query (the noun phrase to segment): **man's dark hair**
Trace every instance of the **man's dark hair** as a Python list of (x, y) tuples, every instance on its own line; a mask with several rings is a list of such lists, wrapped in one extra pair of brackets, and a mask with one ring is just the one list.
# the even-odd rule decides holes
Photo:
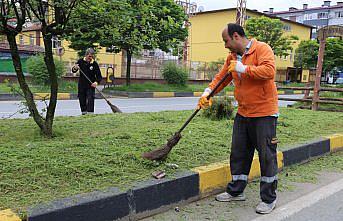
[(228, 29), (228, 34), (232, 39), (233, 37), (234, 32), (238, 32), (236, 33), (238, 34), (242, 37), (245, 37), (246, 36), (244, 30), (240, 25), (234, 23), (230, 23), (227, 25)]

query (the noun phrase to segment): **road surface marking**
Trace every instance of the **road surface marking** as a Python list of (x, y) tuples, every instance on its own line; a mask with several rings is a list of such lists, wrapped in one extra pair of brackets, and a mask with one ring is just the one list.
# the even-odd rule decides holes
[(320, 188), (310, 193), (295, 200), (275, 209), (271, 214), (263, 215), (253, 220), (254, 221), (269, 221), (271, 220), (276, 221), (280, 221), (285, 219), (295, 214), (303, 209), (304, 209), (311, 206), (319, 201), (324, 199), (342, 190), (343, 188), (343, 178), (330, 184), (326, 186)]

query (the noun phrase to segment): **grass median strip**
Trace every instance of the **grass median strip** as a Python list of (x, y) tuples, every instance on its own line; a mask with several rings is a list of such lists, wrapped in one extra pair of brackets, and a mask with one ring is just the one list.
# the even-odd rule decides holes
[[(177, 171), (184, 170), (228, 159), (233, 120), (211, 121), (199, 115), (194, 119), (183, 133), (183, 137), (180, 142), (173, 150), (166, 161), (161, 163), (142, 160), (140, 153), (162, 146), (171, 135), (177, 130), (192, 111), (169, 111), (167, 112), (149, 113), (94, 115), (75, 117), (56, 117), (54, 125), (55, 137), (51, 140), (42, 138), (31, 119), (0, 120), (0, 210), (10, 208), (21, 214), (25, 213), (27, 207), (40, 203), (80, 193), (101, 190), (111, 186), (126, 189), (139, 181), (149, 179), (151, 172), (162, 169), (166, 171), (167, 176), (171, 177)], [(343, 113), (317, 112), (282, 108), (280, 112), (278, 135), (280, 141), (279, 150), (287, 149), (293, 145), (303, 143), (312, 139), (336, 133), (342, 133), (343, 123)], [(167, 166), (172, 163), (178, 164), (179, 168), (174, 169)]]
[[(67, 81), (59, 81), (59, 88), (58, 92), (61, 93), (77, 93), (77, 82)], [(30, 88), (33, 93), (50, 93), (50, 86), (39, 85), (35, 85), (31, 83), (29, 83), (29, 86)], [(10, 87), (8, 83), (0, 83), (0, 94), (3, 93), (12, 93), (11, 90), (11, 85)], [(17, 90), (21, 92), (21, 90), (19, 86), (19, 84), (15, 83), (12, 86)]]

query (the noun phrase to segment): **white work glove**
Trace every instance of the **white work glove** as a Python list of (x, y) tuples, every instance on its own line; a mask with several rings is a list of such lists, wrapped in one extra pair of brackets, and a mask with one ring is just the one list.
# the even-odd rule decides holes
[(245, 73), (246, 71), (247, 66), (245, 65), (243, 65), (243, 63), (239, 61), (235, 60), (231, 60), (230, 63), (228, 70), (229, 72), (233, 72), (234, 71), (240, 73)]
[(206, 109), (210, 106), (212, 105), (213, 101), (212, 102), (212, 97), (208, 99), (207, 98), (211, 92), (212, 90), (210, 88), (206, 88), (199, 100), (198, 103), (197, 108), (200, 109)]

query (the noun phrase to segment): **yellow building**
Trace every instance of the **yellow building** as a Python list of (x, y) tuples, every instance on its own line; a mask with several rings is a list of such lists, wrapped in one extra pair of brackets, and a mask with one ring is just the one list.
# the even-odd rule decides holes
[[(190, 19), (191, 25), (189, 30), (190, 34), (189, 41), (189, 60), (193, 62), (211, 62), (226, 58), (228, 54), (228, 49), (225, 48), (222, 39), (221, 33), (226, 24), (235, 22), (236, 16), (236, 8), (229, 9), (226, 9), (201, 12), (197, 13)], [(288, 67), (293, 67), (294, 55), (295, 49), (301, 40), (311, 40), (311, 26), (306, 25), (288, 20), (278, 18), (284, 23), (284, 36), (291, 35), (298, 36), (299, 40), (293, 45), (294, 49), (290, 55), (286, 57), (276, 57), (276, 63), (277, 69), (285, 69)], [(246, 14), (248, 18), (250, 17), (263, 16), (270, 17), (270, 16), (259, 12), (247, 9)]]
[[(39, 52), (44, 52), (44, 44), (41, 32), (40, 31), (40, 25), (34, 25), (24, 28), (22, 32), (16, 36), (19, 52), (25, 54), (33, 54)], [(75, 63), (79, 59), (76, 51), (68, 47), (71, 44), (65, 40), (60, 40), (55, 38), (53, 41), (53, 50), (55, 57), (55, 59), (59, 59), (65, 63), (67, 72), (66, 74), (71, 74), (71, 68)], [(106, 71), (109, 66), (114, 68), (115, 77), (120, 77), (121, 75), (122, 54), (107, 53), (105, 48), (102, 48), (97, 51), (96, 60), (100, 67), (103, 77), (106, 77)], [(0, 47), (1, 51), (8, 51), (9, 47), (4, 35), (0, 39)]]

